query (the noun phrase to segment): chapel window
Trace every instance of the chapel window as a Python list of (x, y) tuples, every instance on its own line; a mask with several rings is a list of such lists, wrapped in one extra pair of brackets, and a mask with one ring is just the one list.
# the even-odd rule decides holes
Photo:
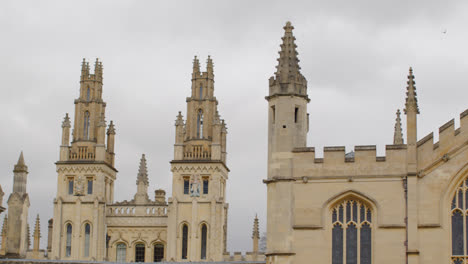
[(154, 262), (161, 262), (164, 258), (164, 245), (159, 243), (154, 245)]
[(345, 200), (337, 204), (331, 211), (332, 226), (332, 264), (371, 264), (371, 218), (372, 212), (369, 206), (357, 200)]
[(467, 211), (468, 207), (468, 178), (458, 186), (453, 196), (451, 204), (451, 249), (452, 255), (451, 259), (453, 264), (463, 263), (468, 255), (468, 243), (466, 242), (468, 238), (468, 227), (467, 229), (468, 221)]
[(187, 259), (188, 245), (188, 227), (185, 223), (182, 228), (182, 259)]
[(71, 250), (72, 230), (72, 226), (69, 222), (66, 227), (66, 248), (65, 253), (66, 257), (70, 257), (71, 255)]
[(84, 257), (89, 257), (90, 241), (90, 234), (91, 230), (90, 228), (90, 224), (86, 223), (85, 226), (85, 232), (84, 249)]
[(126, 244), (122, 243), (118, 243), (120, 244), (117, 244), (116, 253), (116, 261), (119, 262), (126, 262), (126, 252), (127, 248)]
[(206, 259), (207, 251), (207, 228), (206, 224), (203, 224), (201, 230), (201, 259)]
[(143, 244), (137, 244), (135, 247), (135, 262), (144, 262), (145, 260), (145, 245)]
[(197, 138), (203, 138), (203, 111), (201, 109), (198, 111), (197, 120)]

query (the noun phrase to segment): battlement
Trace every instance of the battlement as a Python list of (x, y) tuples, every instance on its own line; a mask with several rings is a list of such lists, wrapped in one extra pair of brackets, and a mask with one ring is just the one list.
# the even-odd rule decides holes
[(353, 151), (346, 153), (345, 146), (326, 146), (323, 150), (323, 158), (316, 157), (315, 152), (315, 148), (311, 147), (305, 148), (297, 148), (293, 149), (293, 160), (295, 168), (294, 177), (301, 177), (305, 175), (330, 176), (351, 176), (355, 173), (373, 175), (384, 175), (390, 171), (404, 174), (405, 170), (407, 147), (406, 145), (386, 145), (386, 156), (377, 156), (377, 149), (375, 145), (360, 145), (354, 147)]
[(90, 69), (89, 62), (87, 62), (84, 58), (82, 63), (81, 78), (81, 82), (88, 81), (95, 81), (102, 82), (103, 78), (103, 69), (102, 62), (100, 62), (97, 58), (96, 60), (94, 70), (94, 74), (90, 74)]
[(243, 255), (242, 252), (233, 252), (233, 255), (229, 252), (225, 252), (223, 256), (223, 260), (226, 262), (233, 262), (231, 261), (238, 262), (242, 261), (245, 262), (263, 262), (266, 260), (265, 253), (263, 252), (247, 252)]
[(433, 163), (444, 158), (445, 155), (449, 155), (461, 147), (468, 143), (468, 109), (460, 114), (460, 127), (455, 130), (455, 119), (450, 120), (438, 128), (439, 141), (434, 143), (434, 136), (433, 132), (430, 133), (417, 142), (418, 160), (418, 166), (423, 169), (429, 166)]

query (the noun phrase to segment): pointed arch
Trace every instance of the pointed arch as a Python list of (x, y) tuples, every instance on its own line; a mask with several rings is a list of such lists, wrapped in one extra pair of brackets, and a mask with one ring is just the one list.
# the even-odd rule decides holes
[(201, 232), (200, 239), (200, 259), (201, 259), (205, 260), (207, 257), (207, 252), (208, 242), (207, 244), (208, 236), (208, 227), (206, 223), (202, 223), (201, 225), (200, 232)]
[(363, 193), (356, 190), (350, 189), (343, 191), (333, 196), (326, 201), (324, 203), (322, 207), (322, 221), (325, 222), (323, 218), (327, 213), (329, 211), (337, 204), (344, 200), (358, 200), (366, 204), (372, 210), (374, 215), (376, 216), (380, 208), (380, 206), (375, 199), (372, 198)]
[(71, 221), (66, 221), (64, 225), (65, 227), (65, 234), (66, 238), (65, 243), (65, 256), (67, 257), (71, 257), (72, 247), (72, 240), (73, 230), (73, 226)]
[(181, 243), (181, 259), (187, 259), (188, 255), (188, 249), (189, 241), (188, 243), (189, 237), (189, 227), (188, 223), (183, 222), (181, 226), (181, 238), (182, 236)]
[(83, 253), (82, 251), (83, 257), (89, 257), (90, 252), (91, 240), (92, 230), (92, 226), (91, 222), (86, 220), (86, 221), (83, 222), (81, 226), (81, 234), (82, 234), (84, 238), (83, 243)]

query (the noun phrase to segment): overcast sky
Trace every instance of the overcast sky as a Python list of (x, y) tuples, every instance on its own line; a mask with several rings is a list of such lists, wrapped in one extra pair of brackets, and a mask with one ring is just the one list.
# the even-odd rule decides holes
[(293, 24), (302, 72), (308, 81), (310, 124), (308, 145), (317, 147), (318, 155), (322, 155), (323, 146), (346, 146), (346, 152), (351, 151), (355, 145), (377, 145), (378, 155), (385, 155), (384, 144), (392, 144), (395, 111), (404, 107), (408, 68), (413, 65), (421, 114), (418, 118), (418, 138), (423, 137), (451, 119), (459, 126), (459, 114), (467, 108), (468, 84), (468, 1), (406, 1), (402, 0), (382, 1), (310, 1), (112, 1), (1, 1), (0, 6), (0, 147), (0, 182), (5, 194), (5, 203), (12, 189), (13, 168), (22, 149), (29, 169), (28, 190), (31, 200), (29, 215), (31, 229), (37, 213), (41, 216), (42, 248), (46, 246), (47, 235), (46, 222), (53, 215), (52, 202), (56, 192), (56, 174), (54, 162), (58, 161), (62, 119), (67, 112), (74, 116), (74, 99), (78, 98), (81, 60), (85, 58), (93, 62), (97, 57), (103, 61), (104, 71), (103, 99), (107, 104), (106, 120), (116, 123), (116, 167), (119, 171), (115, 188), (115, 200), (131, 199), (136, 191), (135, 181), (141, 154), (145, 152), (148, 163), (151, 198), (155, 189), (162, 188), (171, 194), (171, 175), (169, 161), (173, 158), (174, 121), (178, 111), (186, 112), (185, 97), (190, 96), (192, 61), (197, 54), (205, 71), (207, 55), (212, 55), (215, 67), (215, 95), (219, 102), (219, 111), (228, 126), (228, 165), (231, 170), (227, 187), (227, 200), (229, 204), (228, 251), (250, 251), (253, 219), (258, 212), (262, 233), (266, 229), (266, 187), (261, 180), (266, 178), (267, 137), (267, 103), (264, 98), (268, 91), (268, 78), (274, 74), (284, 25), (289, 19)]

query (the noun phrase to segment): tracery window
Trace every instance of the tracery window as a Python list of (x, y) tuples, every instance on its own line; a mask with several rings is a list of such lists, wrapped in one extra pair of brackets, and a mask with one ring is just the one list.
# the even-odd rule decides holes
[(89, 131), (90, 115), (88, 111), (87, 110), (84, 114), (84, 120), (83, 133), (84, 139), (89, 139)]
[(332, 210), (331, 214), (333, 228), (332, 229), (332, 264), (371, 264), (371, 242), (372, 212), (369, 206), (359, 201), (348, 199), (337, 204)]
[(201, 109), (198, 111), (197, 120), (197, 138), (203, 138), (203, 113)]
[(207, 251), (207, 228), (206, 224), (203, 224), (201, 230), (201, 259), (206, 259)]
[(460, 264), (465, 263), (468, 259), (468, 243), (466, 242), (468, 238), (468, 194), (468, 179), (465, 179), (456, 190), (451, 203), (451, 235), (452, 243), (452, 264)]
[(187, 259), (188, 243), (188, 227), (185, 223), (182, 228), (182, 259)]
[(90, 224), (86, 223), (85, 226), (85, 232), (84, 249), (84, 257), (89, 257), (90, 239)]
[(162, 244), (155, 244), (154, 247), (154, 262), (161, 262), (164, 258), (164, 245)]
[(137, 244), (135, 247), (135, 262), (144, 262), (145, 260), (145, 245), (143, 244)]
[(70, 257), (71, 255), (71, 249), (72, 231), (72, 226), (69, 222), (66, 227), (66, 253), (65, 251), (66, 257)]
[(123, 243), (119, 243), (118, 245), (117, 243), (116, 254), (116, 261), (119, 262), (126, 262), (126, 252), (127, 246)]

